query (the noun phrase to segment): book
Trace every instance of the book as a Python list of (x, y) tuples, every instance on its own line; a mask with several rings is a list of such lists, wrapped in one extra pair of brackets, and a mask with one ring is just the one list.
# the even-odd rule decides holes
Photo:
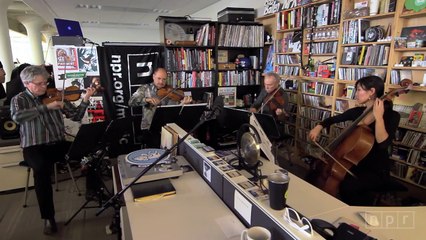
[(141, 202), (153, 200), (160, 199), (164, 197), (176, 194), (176, 191), (170, 180), (171, 179), (161, 179), (163, 180), (159, 180), (142, 183), (135, 184), (130, 187), (134, 198), (135, 203), (136, 202)]
[(410, 114), (409, 116), (408, 123), (409, 126), (416, 127), (418, 126), (421, 120), (423, 112), (421, 111), (419, 111), (413, 110)]

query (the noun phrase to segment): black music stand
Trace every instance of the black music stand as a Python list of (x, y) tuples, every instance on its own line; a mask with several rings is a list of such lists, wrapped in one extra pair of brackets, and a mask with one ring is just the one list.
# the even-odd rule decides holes
[[(104, 191), (111, 195), (104, 183), (101, 176), (102, 160), (106, 155), (108, 151), (108, 137), (111, 133), (112, 126), (114, 121), (108, 122), (100, 122), (88, 124), (82, 124), (71, 146), (69, 151), (66, 155), (66, 159), (83, 159), (82, 163), (87, 166), (93, 175), (90, 179), (86, 179), (86, 184), (96, 185), (96, 193), (98, 204), (97, 206), (87, 206), (89, 202), (96, 199), (86, 199), (86, 202), (72, 215), (70, 219), (65, 222), (67, 226), (81, 210), (85, 208), (98, 208), (102, 206), (103, 202)], [(96, 182), (96, 184), (92, 182)]]
[(270, 114), (254, 113), (255, 116), (262, 128), (265, 133), (268, 137), (270, 141), (273, 141), (280, 138), (282, 135), (278, 126), (273, 116), (269, 115)]
[(282, 147), (285, 147), (287, 152), (288, 161), (290, 162), (290, 165), (292, 165), (291, 157), (291, 153), (290, 146), (286, 145), (285, 145), (284, 141), (287, 139), (291, 138), (291, 136), (284, 133), (284, 131), (283, 127), (278, 125), (275, 119), (272, 115), (259, 113), (254, 113), (255, 116), (260, 125), (270, 141), (272, 142), (275, 147), (274, 153), (275, 157), (275, 161), (278, 161), (278, 149)]
[(175, 123), (185, 130), (191, 129), (198, 123), (200, 118), (206, 109), (207, 103), (201, 104), (174, 105), (158, 106), (155, 111), (151, 124), (149, 131), (151, 136), (149, 140), (151, 141), (150, 147), (160, 147), (161, 132), (161, 128), (168, 123)]
[(195, 126), (198, 123), (201, 116), (206, 109), (207, 103), (197, 104), (175, 105), (170, 105), (158, 106), (154, 114), (150, 128), (151, 133), (161, 133), (161, 127), (168, 123), (175, 123), (184, 129), (188, 130)]

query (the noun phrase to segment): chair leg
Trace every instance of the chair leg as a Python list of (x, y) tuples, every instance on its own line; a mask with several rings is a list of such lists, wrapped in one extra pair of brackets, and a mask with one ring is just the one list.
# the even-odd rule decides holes
[(57, 164), (59, 163), (55, 162), (54, 165), (54, 170), (55, 186), (55, 191), (59, 191), (58, 184), (57, 169)]
[(27, 169), (27, 177), (26, 181), (25, 190), (24, 197), (23, 208), (26, 208), (27, 206), (28, 189), (29, 185), (29, 181), (31, 169), (29, 166)]
[(72, 170), (69, 163), (67, 161), (67, 166), (69, 173), (74, 185), (75, 189), (77, 190), (78, 196), (81, 196), (81, 193), (79, 188), (78, 185), (77, 185), (73, 175)]

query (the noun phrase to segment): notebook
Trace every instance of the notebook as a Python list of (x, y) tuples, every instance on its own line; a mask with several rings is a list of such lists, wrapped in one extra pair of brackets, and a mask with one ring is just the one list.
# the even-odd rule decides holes
[(163, 180), (159, 180), (141, 183), (136, 184), (130, 187), (133, 194), (134, 200), (136, 202), (141, 202), (155, 200), (159, 199), (176, 194), (176, 191), (170, 180), (171, 179), (161, 179)]
[(56, 25), (59, 36), (79, 36), (83, 37), (82, 31), (80, 25), (81, 24), (77, 21), (63, 19), (55, 18), (55, 25)]

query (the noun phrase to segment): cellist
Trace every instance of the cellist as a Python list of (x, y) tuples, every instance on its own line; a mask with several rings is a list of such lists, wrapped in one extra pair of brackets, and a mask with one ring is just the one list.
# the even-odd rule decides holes
[(380, 77), (374, 76), (368, 76), (360, 79), (355, 83), (357, 102), (364, 106), (355, 107), (347, 110), (341, 114), (328, 118), (319, 123), (309, 132), (309, 138), (313, 141), (317, 141), (323, 128), (328, 128), (333, 124), (357, 119), (367, 108), (372, 106), (373, 110), (369, 113), (360, 121), (358, 125), (366, 125), (371, 130), (371, 134), (374, 135), (374, 142), (372, 148), (364, 158), (360, 161), (358, 165), (354, 165), (350, 170), (356, 176), (354, 177), (350, 174), (346, 174), (338, 189), (341, 199), (349, 205), (365, 206), (372, 205), (374, 201), (373, 191), (385, 183), (389, 177), (390, 163), (388, 150), (392, 143), (400, 118), (399, 114), (392, 110), (392, 103), (388, 101), (384, 101), (379, 99), (384, 93), (384, 82)]
[(288, 105), (288, 97), (284, 90), (280, 86), (280, 77), (277, 73), (273, 72), (267, 72), (264, 77), (264, 87), (257, 98), (251, 106), (250, 109), (251, 112), (257, 112), (273, 115), (278, 122), (283, 122), (288, 115), (287, 113)]

